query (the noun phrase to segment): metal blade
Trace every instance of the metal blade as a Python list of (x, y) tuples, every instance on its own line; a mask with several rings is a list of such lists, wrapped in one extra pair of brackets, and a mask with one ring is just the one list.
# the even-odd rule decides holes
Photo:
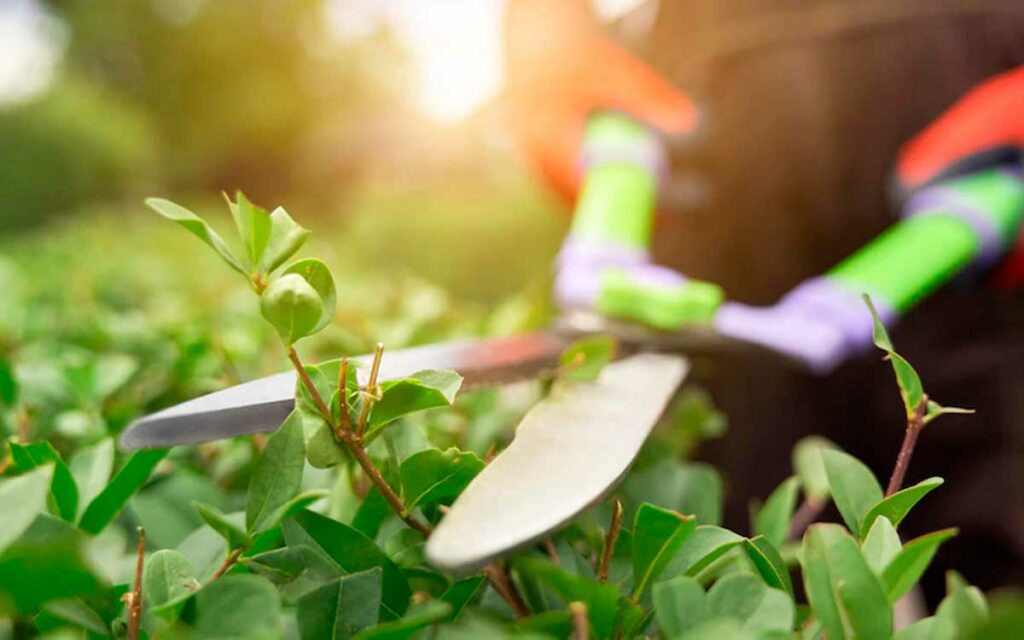
[(688, 362), (682, 357), (645, 352), (606, 366), (595, 383), (577, 385), (556, 391), (536, 405), (522, 420), (510, 445), (479, 473), (454, 503), (426, 544), (426, 558), (433, 566), (459, 575), (474, 572), (493, 560), (530, 545), (561, 526), (604, 497), (624, 475), (688, 370)]
[[(199, 443), (246, 434), (274, 431), (293, 409), (296, 377), (295, 372), (285, 372), (242, 384), (197, 398), (145, 417), (130, 425), (121, 435), (120, 445), (125, 450)], [(554, 366), (560, 354), (569, 343), (566, 338), (544, 332), (506, 338), (457, 341), (385, 353), (381, 363), (380, 380), (402, 378), (425, 369), (454, 369), (464, 376), (463, 388), (483, 387), (529, 379)], [(365, 384), (368, 371), (365, 367), (358, 372)], [(373, 355), (354, 358), (368, 364)]]

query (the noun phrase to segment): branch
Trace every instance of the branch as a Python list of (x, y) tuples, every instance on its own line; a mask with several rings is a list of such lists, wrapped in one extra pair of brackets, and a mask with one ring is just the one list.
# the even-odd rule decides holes
[(791, 523), (787, 536), (787, 540), (796, 540), (800, 538), (804, 532), (818, 517), (826, 506), (827, 501), (817, 496), (807, 496), (794, 514)]
[(211, 577), (209, 583), (219, 578), (227, 572), (232, 567), (236, 564), (244, 550), (240, 547), (229, 552), (224, 560)]
[[(380, 492), (395, 513), (412, 528), (428, 536), (432, 530), (428, 524), (421, 522), (408, 513), (402, 501), (386, 481), (369, 456), (363, 446), (361, 436), (346, 425), (344, 419), (340, 424), (336, 424), (328, 406), (305, 369), (294, 347), (289, 347), (288, 356), (297, 372), (302, 383), (310, 394), (321, 416), (336, 434), (337, 438), (345, 445), (363, 470)], [(347, 415), (347, 411), (342, 411), (342, 415)]]
[(573, 640), (588, 640), (589, 636), (589, 629), (587, 617), (587, 606), (582, 602), (577, 601), (569, 603), (569, 608), (572, 614), (574, 630)]
[(886, 493), (887, 497), (899, 491), (902, 486), (919, 435), (924, 425), (924, 420), (927, 410), (928, 396), (924, 394), (914, 413), (908, 420), (904, 437)]
[(511, 607), (517, 618), (523, 618), (528, 616), (530, 612), (508, 575), (501, 566), (495, 563), (487, 565), (483, 570), (491, 586)]
[(130, 640), (138, 640), (140, 633), (142, 605), (142, 584), (144, 564), (145, 540), (145, 531), (144, 527), (138, 527), (138, 536), (135, 580), (133, 590), (122, 597), (128, 606), (127, 637)]
[(605, 544), (598, 572), (599, 581), (603, 583), (607, 582), (610, 564), (616, 542), (620, 531), (623, 514), (623, 508), (620, 500), (615, 500), (610, 528), (605, 540)]

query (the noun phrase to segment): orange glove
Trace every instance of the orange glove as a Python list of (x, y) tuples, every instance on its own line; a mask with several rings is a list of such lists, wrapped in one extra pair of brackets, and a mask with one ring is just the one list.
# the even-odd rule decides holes
[(565, 196), (574, 196), (579, 183), (578, 158), (584, 124), (589, 114), (598, 109), (613, 109), (627, 113), (668, 134), (683, 134), (693, 129), (698, 114), (691, 101), (644, 63), (604, 38), (600, 25), (590, 11), (586, 0), (509, 0), (506, 18), (505, 54), (507, 73), (506, 104), (509, 110), (512, 131), (529, 157), (548, 180)]

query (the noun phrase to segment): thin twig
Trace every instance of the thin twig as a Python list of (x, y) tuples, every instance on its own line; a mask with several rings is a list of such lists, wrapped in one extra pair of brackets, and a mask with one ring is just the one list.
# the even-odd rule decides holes
[(29, 413), (27, 407), (23, 407), (18, 416), (17, 422), (19, 439), (23, 444), (31, 441), (31, 423)]
[(515, 586), (504, 569), (497, 562), (486, 566), (484, 571), (489, 583), (494, 589), (511, 607), (517, 618), (523, 618), (528, 616), (530, 612)]
[(583, 602), (577, 601), (569, 603), (569, 608), (572, 614), (574, 633), (573, 640), (589, 640), (589, 628), (587, 614), (587, 607)]
[(606, 536), (604, 548), (598, 572), (599, 582), (604, 583), (607, 581), (609, 572), (610, 564), (616, 542), (620, 531), (623, 513), (623, 509), (621, 501), (616, 499), (613, 508), (612, 518), (609, 531)]
[(887, 497), (899, 491), (902, 486), (919, 435), (924, 425), (924, 420), (927, 410), (928, 396), (924, 394), (913, 415), (908, 420), (904, 437), (886, 493)]
[(288, 356), (304, 385), (312, 398), (314, 403), (322, 418), (329, 424), (333, 424), (333, 418), (327, 405), (309, 375), (301, 361), (294, 347), (289, 347), (288, 352)]
[(562, 564), (558, 555), (553, 541), (551, 537), (547, 537), (543, 540), (543, 544), (546, 552), (556, 566)]
[(383, 477), (370, 458), (363, 446), (361, 437), (342, 423), (335, 425), (330, 411), (302, 363), (293, 346), (288, 349), (288, 356), (322, 417), (334, 430), (339, 440), (345, 444), (362, 469), (378, 489), (396, 514), (412, 528), (427, 536), (432, 531), (431, 527), (410, 515), (401, 500)]
[(244, 550), (240, 547), (229, 552), (224, 560), (211, 577), (209, 582), (211, 582), (219, 578), (223, 575), (232, 567), (236, 564)]
[(125, 598), (128, 606), (127, 635), (128, 640), (138, 640), (140, 632), (142, 605), (142, 584), (144, 564), (145, 542), (145, 531), (144, 527), (138, 527), (138, 536), (135, 579), (133, 589)]
[(384, 347), (382, 343), (377, 343), (368, 383), (363, 399), (363, 403), (357, 424), (356, 433), (361, 437), (365, 432), (371, 408), (377, 399), (377, 380)]
[(787, 540), (795, 540), (800, 538), (804, 532), (820, 515), (827, 503), (827, 501), (817, 496), (807, 496), (796, 511), (793, 516), (787, 536)]
[(351, 429), (350, 419), (347, 408), (347, 382), (349, 366), (349, 362), (347, 358), (343, 358), (339, 366), (339, 391), (338, 414), (340, 418), (342, 427), (346, 429)]
[(360, 437), (350, 431), (343, 434), (343, 441), (348, 447), (351, 453), (365, 473), (377, 488), (396, 514), (412, 528), (428, 537), (433, 529), (427, 524), (420, 521), (409, 513), (401, 499), (394, 491), (374, 464), (363, 446)]

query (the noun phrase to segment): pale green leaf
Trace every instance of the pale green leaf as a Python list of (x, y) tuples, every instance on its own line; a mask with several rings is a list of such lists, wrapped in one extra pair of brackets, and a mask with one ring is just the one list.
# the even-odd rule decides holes
[(228, 265), (248, 279), (249, 275), (246, 269), (234, 255), (221, 237), (201, 218), (187, 209), (171, 201), (158, 198), (150, 198), (146, 200), (146, 205), (164, 217), (177, 223), (183, 227), (213, 249)]

